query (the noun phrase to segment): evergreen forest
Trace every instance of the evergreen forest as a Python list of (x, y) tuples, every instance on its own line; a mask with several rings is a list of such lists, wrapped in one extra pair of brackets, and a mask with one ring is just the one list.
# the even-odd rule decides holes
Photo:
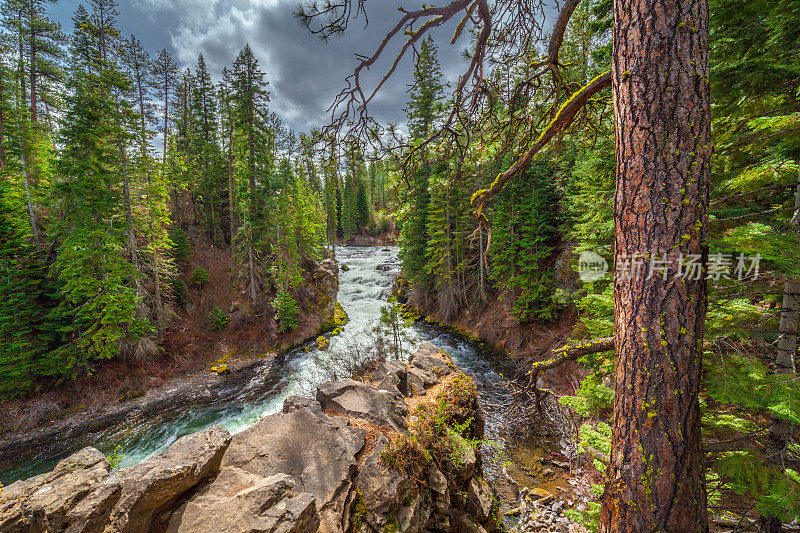
[[(76, 0), (70, 25), (56, 21), (53, 0), (3, 0), (0, 46), (0, 400), (0, 434), (12, 437), (52, 422), (48, 414), (24, 429), (11, 420), (47, 401), (68, 417), (69, 397), (104, 388), (100, 380), (143, 369), (181, 380), (185, 369), (228, 373), (232, 361), (318, 351), (339, 354), (325, 367), (330, 379), (360, 378), (380, 360), (398, 358), (414, 321), (477, 344), (503, 362), (504, 406), (518, 431), (547, 426), (571, 443), (569, 476), (584, 481), (587, 502), (562, 513), (576, 532), (800, 531), (800, 384), (797, 371), (800, 300), (800, 2), (793, 0), (447, 0), (431, 6), (397, 1), (388, 30), (368, 16), (377, 0), (311, 0), (291, 7), (295, 32), (334, 41), (364, 25), (387, 36), (343, 59), (347, 74), (324, 122), (305, 132), (290, 127), (273, 93), (268, 60), (246, 43), (221, 70), (208, 66), (202, 49), (189, 65), (123, 32), (117, 0)], [(340, 296), (356, 264), (348, 249), (396, 250), (400, 271), (373, 326), (353, 336), (371, 348), (344, 347), (344, 338), (363, 310), (319, 324), (321, 270), (333, 262)], [(387, 123), (370, 114), (391, 82), (403, 86), (402, 121)], [(499, 499), (507, 531), (553, 531), (513, 523), (512, 503)], [(151, 386), (126, 384), (123, 394), (139, 397)], [(465, 52), (456, 64), (443, 63), (448, 47)], [(354, 283), (356, 296), (372, 279), (360, 273)], [(409, 64), (410, 79), (403, 79), (397, 64)]]

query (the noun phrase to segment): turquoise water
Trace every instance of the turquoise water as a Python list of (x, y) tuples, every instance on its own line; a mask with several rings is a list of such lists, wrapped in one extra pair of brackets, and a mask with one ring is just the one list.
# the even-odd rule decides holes
[[(228, 391), (218, 402), (202, 405), (180, 405), (152, 417), (133, 419), (98, 433), (84, 435), (74, 440), (43, 443), (28, 453), (0, 466), (0, 480), (5, 484), (50, 470), (58, 460), (87, 446), (93, 446), (108, 454), (114, 450), (122, 456), (120, 467), (134, 465), (164, 450), (180, 437), (217, 424), (234, 434), (250, 427), (265, 416), (278, 412), (287, 396), (297, 394), (313, 394), (313, 385), (332, 378), (331, 372), (341, 355), (355, 351), (365, 353), (374, 346), (376, 334), (374, 330), (400, 268), (397, 248), (356, 247), (339, 247), (336, 251), (340, 264), (349, 266), (350, 271), (340, 273), (339, 301), (351, 319), (340, 335), (332, 338), (329, 351), (321, 352), (301, 347), (286, 355), (283, 362), (268, 362), (254, 369), (252, 378), (237, 391)], [(443, 331), (422, 321), (404, 329), (403, 348), (406, 355), (414, 350), (422, 340), (427, 340), (450, 352), (456, 364), (477, 380), (487, 416), (486, 425), (487, 438), (502, 444), (504, 422), (502, 413), (494, 407), (505, 393), (498, 385), (501, 378), (490, 362), (491, 357), (475, 343)]]

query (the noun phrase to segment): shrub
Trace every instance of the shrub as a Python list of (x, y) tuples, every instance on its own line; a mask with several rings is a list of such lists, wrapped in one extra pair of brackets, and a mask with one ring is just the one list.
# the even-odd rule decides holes
[(189, 284), (197, 288), (201, 288), (208, 282), (209, 278), (209, 274), (207, 270), (203, 268), (198, 267), (192, 274), (189, 279)]
[(180, 228), (174, 228), (170, 233), (170, 239), (172, 243), (172, 256), (177, 263), (185, 262), (188, 256), (188, 252), (189, 248), (188, 244), (188, 240), (184, 231)]
[(276, 311), (275, 318), (279, 323), (279, 332), (283, 333), (288, 330), (297, 328), (299, 325), (299, 320), (300, 310), (290, 291), (282, 287), (277, 296), (273, 302)]
[(473, 379), (461, 373), (457, 373), (443, 382), (443, 386), (436, 398), (434, 405), (420, 404), (415, 411), (410, 428), (410, 435), (401, 434), (394, 437), (381, 457), (385, 465), (403, 472), (410, 477), (419, 479), (420, 473), (426, 471), (432, 461), (443, 472), (458, 471), (464, 467), (469, 456), (475, 453), (482, 441), (476, 438), (482, 431), (474, 417), (477, 408), (477, 388)]
[(189, 302), (189, 298), (188, 287), (184, 281), (178, 277), (174, 277), (172, 281), (172, 285), (173, 293), (175, 297), (175, 301), (179, 308), (184, 309), (186, 308)]
[(122, 461), (126, 454), (120, 452), (121, 448), (121, 445), (117, 445), (114, 450), (107, 454), (104, 454), (109, 462), (111, 470), (117, 470), (121, 465)]
[(216, 332), (222, 331), (230, 323), (230, 318), (228, 314), (224, 312), (220, 307), (214, 306), (209, 313), (209, 317), (210, 325), (211, 329)]

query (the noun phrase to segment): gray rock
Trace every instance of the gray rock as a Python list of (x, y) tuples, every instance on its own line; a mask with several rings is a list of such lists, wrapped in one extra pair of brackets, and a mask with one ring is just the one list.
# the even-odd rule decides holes
[(376, 385), (376, 389), (387, 391), (395, 394), (400, 395), (401, 393), (399, 389), (401, 382), (400, 378), (396, 374), (392, 373), (386, 373), (382, 380)]
[(435, 386), (441, 382), (439, 378), (433, 373), (413, 366), (408, 369), (408, 379), (410, 380), (412, 376), (416, 380), (421, 383), (423, 388), (426, 389)]
[(492, 489), (484, 480), (475, 477), (470, 480), (467, 490), (467, 509), (478, 521), (483, 522), (496, 513), (497, 509), (496, 503), (497, 499), (493, 497)]
[(282, 473), (290, 475), (294, 480), (298, 491), (307, 492), (314, 496), (321, 520), (320, 531), (341, 531), (345, 504), (352, 487), (357, 468), (356, 454), (364, 447), (365, 430), (348, 426), (346, 419), (339, 417), (328, 417), (314, 406), (285, 413), (278, 413), (265, 418), (251, 428), (236, 435), (226, 453), (222, 463), (222, 468), (237, 467), (245, 471), (265, 478)]
[(460, 531), (467, 533), (487, 533), (485, 528), (484, 528), (479, 524), (471, 520), (466, 516), (461, 516), (459, 523), (460, 527)]
[(106, 529), (107, 533), (136, 533), (148, 530), (151, 526), (155, 513), (165, 508), (201, 482), (216, 475), (219, 471), (223, 456), (231, 441), (231, 435), (226, 431), (216, 425), (206, 430), (186, 436), (178, 440), (164, 452), (138, 465), (115, 472), (106, 482), (110, 484), (118, 483), (121, 487), (121, 494), (119, 500), (111, 512), (110, 523)]
[[(380, 457), (389, 442), (385, 437), (379, 436), (372, 452), (364, 458), (359, 470), (356, 483), (366, 511), (364, 521), (374, 530), (383, 531), (392, 511), (402, 508), (416, 488), (414, 482), (401, 473), (388, 469), (382, 464)], [(406, 513), (410, 513), (414, 516), (421, 515), (422, 511), (418, 505), (412, 505), (413, 509), (406, 509)], [(410, 531), (408, 525), (403, 526), (398, 512), (399, 531), (404, 532)], [(417, 523), (424, 522), (418, 519)]]
[(446, 494), (448, 490), (448, 483), (447, 479), (441, 471), (432, 464), (428, 473), (428, 485), (431, 490), (439, 494)]
[(65, 520), (66, 533), (101, 533), (108, 522), (112, 510), (119, 500), (123, 489), (119, 482), (106, 482), (97, 487), (69, 512)]
[(265, 478), (234, 467), (227, 467), (222, 470), (214, 481), (173, 514), (166, 533), (222, 532), (235, 533), (295, 533), (315, 531), (320, 524), (313, 494), (307, 493), (296, 493), (294, 479), (286, 474), (278, 474)]
[(282, 409), (282, 413), (290, 413), (302, 409), (308, 408), (320, 410), (321, 409), (320, 405), (315, 399), (298, 396), (289, 396), (284, 401)]
[(407, 505), (400, 507), (396, 513), (398, 529), (398, 533), (421, 533), (424, 531), (423, 526), (428, 520), (430, 515), (430, 510), (424, 504), (418, 495)]
[(401, 396), (385, 390), (378, 390), (363, 383), (350, 379), (340, 381), (323, 383), (317, 387), (316, 399), (325, 411), (332, 411), (349, 417), (362, 419), (382, 427), (388, 427), (396, 431), (403, 431), (407, 430), (405, 418), (408, 413), (407, 405)]
[(412, 367), (415, 367), (435, 376), (443, 376), (453, 372), (452, 361), (447, 353), (429, 342), (423, 342), (418, 350), (411, 356), (409, 361)]
[(378, 364), (372, 374), (372, 380), (377, 382), (382, 381), (385, 377), (393, 375), (401, 381), (405, 378), (407, 367), (404, 362), (397, 360), (391, 360), (387, 361), (383, 361)]
[(18, 481), (4, 488), (0, 497), (0, 529), (3, 533), (60, 530), (65, 528), (64, 524), (67, 514), (88, 494), (108, 477), (110, 465), (105, 456), (95, 448), (86, 448), (59, 462), (53, 471), (22, 481)]

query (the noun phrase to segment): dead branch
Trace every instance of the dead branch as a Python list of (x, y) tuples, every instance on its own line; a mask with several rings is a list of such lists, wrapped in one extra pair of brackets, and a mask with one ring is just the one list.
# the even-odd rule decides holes
[(537, 406), (537, 410), (541, 411), (541, 399), (552, 392), (539, 387), (538, 382), (538, 378), (541, 372), (557, 367), (567, 362), (576, 360), (587, 355), (614, 350), (614, 337), (608, 337), (588, 341), (569, 344), (553, 351), (554, 358), (539, 362), (533, 364), (530, 373), (530, 382), (534, 398)]
[(579, 111), (586, 105), (590, 98), (611, 84), (611, 71), (609, 70), (595, 78), (579, 90), (566, 102), (561, 107), (555, 117), (544, 130), (531, 148), (523, 155), (517, 161), (511, 168), (499, 175), (489, 188), (476, 192), (472, 200), (472, 204), (475, 208), (476, 216), (481, 219), (485, 203), (499, 192), (505, 184), (526, 170), (534, 156), (557, 134), (565, 130), (571, 125)]

